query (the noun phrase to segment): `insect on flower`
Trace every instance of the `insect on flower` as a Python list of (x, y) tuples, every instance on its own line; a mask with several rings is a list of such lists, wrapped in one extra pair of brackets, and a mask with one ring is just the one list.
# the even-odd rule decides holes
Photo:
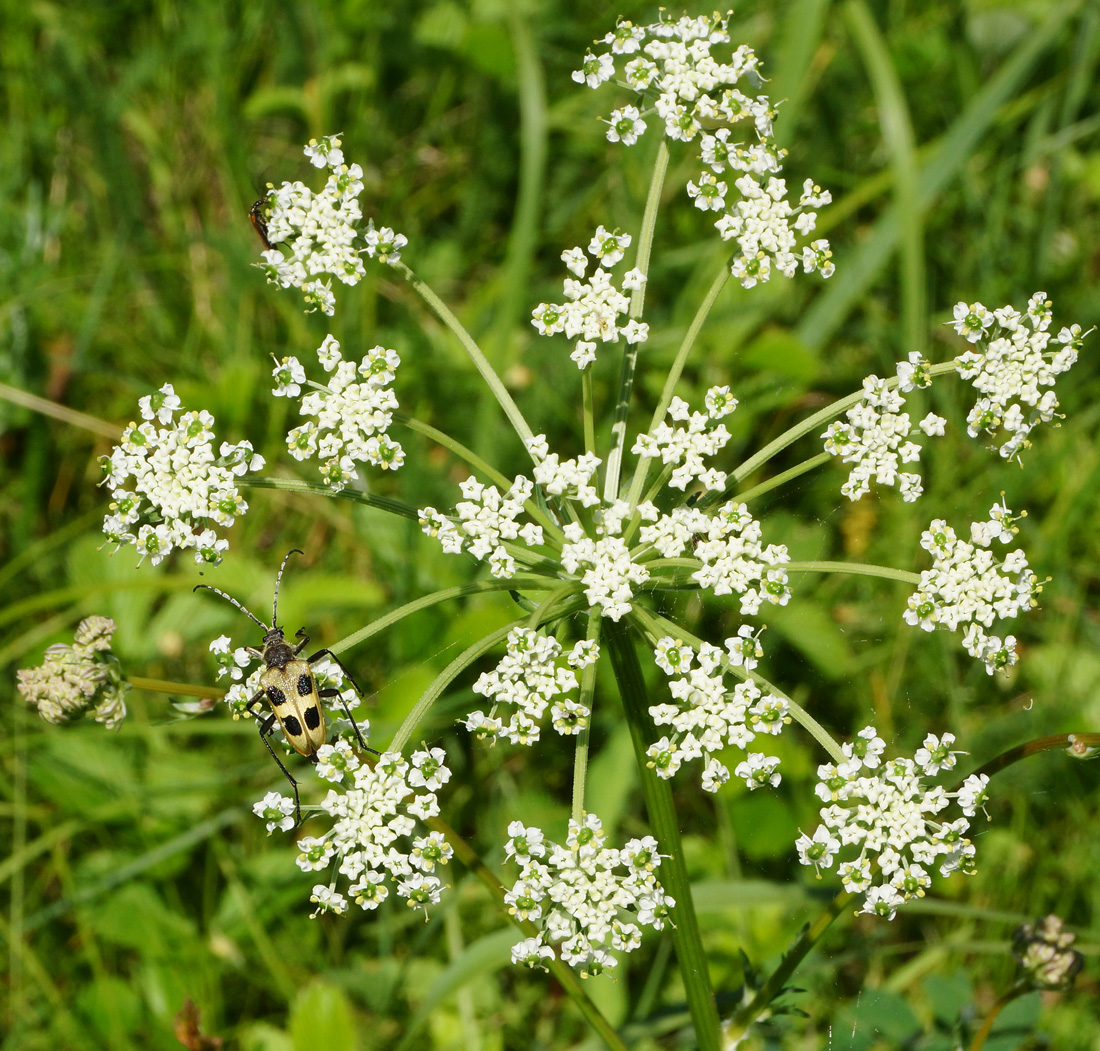
[[(303, 628), (297, 632), (298, 644), (293, 647), (286, 641), (284, 631), (277, 624), (277, 605), (282, 575), (290, 556), (301, 551), (293, 548), (284, 558), (277, 577), (274, 594), (272, 624), (269, 628), (229, 594), (209, 585), (201, 584), (192, 590), (207, 589), (227, 600), (261, 627), (265, 632), (261, 648), (246, 646), (247, 652), (263, 660), (265, 667), (259, 678), (260, 688), (245, 707), (259, 722), (259, 734), (267, 749), (293, 788), (297, 822), (301, 820), (298, 784), (273, 749), (269, 739), (277, 721), (294, 751), (316, 763), (318, 750), (326, 743), (327, 726), (320, 698), (340, 697), (340, 691), (334, 688), (318, 689), (312, 665), (326, 656), (336, 663), (361, 697), (361, 692), (348, 670), (329, 649), (321, 649), (306, 659), (299, 656), (310, 641)], [(347, 705), (341, 697), (341, 703), (362, 749), (379, 754), (367, 746)], [(256, 708), (266, 699), (272, 712), (261, 720)]]
[(266, 250), (270, 250), (274, 247), (268, 236), (267, 220), (269, 204), (269, 195), (265, 194), (254, 202), (249, 210), (249, 217)]

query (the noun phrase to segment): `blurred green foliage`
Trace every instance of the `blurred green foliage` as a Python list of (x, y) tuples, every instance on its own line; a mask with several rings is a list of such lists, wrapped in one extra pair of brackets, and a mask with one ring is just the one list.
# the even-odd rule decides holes
[[(597, 223), (636, 231), (656, 141), (624, 151), (605, 142), (599, 120), (621, 96), (577, 88), (568, 74), (618, 14), (649, 22), (651, 5), (489, 0), (74, 4), (1, 0), (0, 382), (120, 426), (134, 416), (137, 399), (169, 380), (189, 407), (209, 409), (228, 441), (249, 437), (281, 473), (288, 406), (269, 397), (270, 356), (311, 351), (329, 329), (346, 345), (397, 347), (401, 407), (518, 471), (524, 458), (446, 331), (381, 267), (341, 299), (331, 327), (261, 281), (246, 210), (264, 182), (306, 177), (302, 142), (342, 130), (346, 155), (366, 168), (365, 213), (409, 235), (407, 258), (480, 340), (530, 420), (564, 448), (578, 448), (576, 371), (557, 345), (536, 341), (527, 311), (560, 291), (560, 249), (586, 240)], [(0, 645), (5, 739), (0, 795), (6, 963), (0, 1049), (174, 1048), (173, 1017), (190, 998), (206, 1030), (243, 1049), (592, 1047), (582, 1022), (554, 984), (506, 965), (513, 935), (476, 883), (453, 865), (453, 892), (428, 920), (396, 910), (312, 922), (291, 839), (265, 836), (249, 805), (280, 780), (251, 728), (218, 715), (174, 721), (162, 695), (135, 692), (121, 732), (40, 725), (13, 691), (13, 675), (93, 611), (117, 620), (116, 650), (130, 673), (195, 684), (210, 681), (209, 638), (245, 629), (237, 613), (189, 594), (199, 577), (189, 562), (135, 570), (132, 555), (100, 552), (98, 464), (110, 438), (0, 399)], [(1020, 306), (1040, 287), (1054, 299), (1056, 325), (1100, 323), (1100, 6), (1093, 0), (889, 0), (866, 8), (825, 0), (745, 0), (732, 25), (762, 56), (792, 183), (811, 175), (837, 202), (821, 213), (836, 254), (837, 276), (725, 290), (682, 383), (684, 396), (729, 381), (740, 398), (731, 453), (746, 453), (919, 345), (942, 361), (958, 344), (943, 322), (958, 299)], [(796, 579), (793, 606), (769, 616), (768, 674), (840, 736), (873, 720), (890, 744), (911, 751), (927, 732), (953, 731), (976, 763), (1032, 736), (1100, 728), (1100, 471), (1097, 336), (1061, 392), (1065, 425), (1040, 434), (1021, 471), (957, 437), (930, 448), (924, 500), (841, 502), (839, 469), (811, 473), (767, 497), (769, 539), (789, 544), (794, 558), (851, 558), (918, 569), (916, 537), (933, 515), (963, 527), (997, 499), (1031, 510), (1019, 538), (1046, 587), (1043, 609), (1019, 628), (1024, 660), (1009, 681), (987, 679), (949, 638), (902, 629), (905, 589), (866, 578)], [(985, 1047), (1098, 1049), (1099, 767), (1047, 753), (998, 777), (975, 878), (953, 877), (891, 924), (842, 916), (784, 1001), (808, 1014), (769, 1022), (760, 1048), (953, 1048), (958, 1020), (973, 1027), (1012, 978), (1007, 938), (1022, 919), (1056, 910), (1092, 948), (1077, 993), (1014, 1004)], [(473, 575), (406, 522), (338, 502), (254, 489), (224, 565), (205, 578), (262, 610), (280, 557), (293, 545), (307, 551), (284, 582), (283, 617), (327, 645), (399, 603)], [(792, 837), (815, 820), (810, 789), (819, 755), (794, 735), (780, 742), (785, 783), (769, 798), (730, 785), (715, 800), (678, 781), (678, 802), (718, 997), (728, 1010), (744, 977), (742, 951), (764, 972), (823, 899), (793, 858)], [(472, 700), (467, 680), (435, 707), (422, 737), (445, 744), (454, 771), (447, 816), (497, 866), (508, 819), (563, 829), (568, 810), (571, 755), (548, 740), (528, 754), (478, 748), (451, 727)], [(345, 656), (371, 696), (374, 740), (385, 742), (436, 672), (464, 645), (507, 619), (505, 597), (433, 608)], [(674, 154), (646, 300), (654, 335), (642, 357), (640, 421), (723, 252), (707, 218), (688, 206), (680, 187), (695, 170), (689, 149)], [(637, 1047), (684, 1046), (686, 1016), (669, 944), (657, 938), (588, 992)], [(607, 702), (595, 714), (591, 804), (622, 838), (645, 830), (628, 739)], [(407, 467), (371, 485), (419, 504), (450, 505), (461, 470), (411, 434)], [(720, 638), (739, 622), (731, 607), (682, 598), (683, 613)], [(966, 409), (959, 389), (943, 382), (929, 400), (959, 434)], [(605, 360), (596, 374), (597, 403), (607, 404), (618, 366)], [(806, 441), (777, 472), (817, 450)]]

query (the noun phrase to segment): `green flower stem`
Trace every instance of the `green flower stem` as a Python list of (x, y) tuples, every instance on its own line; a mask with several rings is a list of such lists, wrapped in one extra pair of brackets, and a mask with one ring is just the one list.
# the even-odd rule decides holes
[(479, 658), (504, 640), (510, 631), (524, 623), (521, 619), (510, 623), (483, 637), (462, 652), (439, 673), (407, 715), (391, 742), (387, 751), (402, 752), (417, 727), (435, 701), (458, 675)]
[(562, 584), (548, 595), (532, 612), (527, 623), (527, 628), (531, 630), (537, 629), (539, 625), (549, 620), (551, 610), (565, 599), (578, 592), (578, 582), (572, 581)]
[(770, 478), (747, 490), (737, 493), (735, 498), (741, 502), (747, 503), (772, 490), (834, 459), (830, 453), (822, 452), (785, 471)]
[(843, 891), (838, 893), (826, 910), (812, 923), (804, 927), (793, 945), (784, 955), (779, 965), (755, 994), (752, 1000), (736, 1012), (724, 1034), (728, 1047), (735, 1047), (746, 1034), (753, 1023), (782, 991), (785, 984), (805, 957), (832, 923), (857, 896), (854, 892)]
[[(467, 447), (445, 433), (430, 425), (401, 413), (394, 412), (392, 416), (394, 420), (421, 434), (445, 448), (496, 484), (502, 493), (506, 493), (514, 483)], [(560, 527), (532, 498), (524, 504), (525, 509), (532, 518), (543, 526), (545, 530), (560, 540), (562, 536)]]
[(443, 589), (409, 602), (389, 612), (330, 647), (333, 653), (339, 654), (357, 645), (405, 618), (422, 610), (449, 600), (488, 592), (501, 591), (548, 590), (553, 584), (545, 577), (514, 577), (507, 579), (497, 579), (475, 582)]
[(870, 564), (830, 561), (787, 562), (784, 567), (789, 572), (835, 573), (840, 574), (869, 576), (883, 579), (899, 581), (915, 585), (920, 584), (920, 573)]
[[(589, 720), (577, 736), (575, 750), (572, 801), (572, 819), (579, 824), (583, 822), (585, 811), (585, 791), (589, 749), (590, 728), (592, 717), (590, 713)], [(598, 661), (594, 661), (583, 669), (580, 688), (579, 702), (592, 713)], [(602, 618), (597, 612), (589, 610), (586, 639), (598, 646), (601, 633)]]
[[(604, 492), (604, 500), (609, 503), (618, 498), (621, 466), (626, 434), (626, 424), (640, 343), (627, 343), (624, 347), (618, 397), (612, 429), (612, 445), (607, 459)], [(669, 161), (669, 151), (666, 143), (662, 138), (658, 151), (639, 234), (635, 267), (647, 276), (660, 199)], [(633, 319), (640, 318), (643, 310), (645, 286), (632, 292), (629, 315)]]
[(505, 386), (474, 340), (447, 306), (422, 279), (405, 264), (398, 261), (393, 267), (404, 275), (412, 287), (426, 302), (458, 340), (473, 364), (487, 384), (519, 437), (525, 444), (533, 437), (533, 433)]
[(590, 364), (582, 372), (582, 408), (584, 443), (585, 453), (590, 454), (595, 454), (594, 406), (592, 368)]
[(630, 730), (649, 820), (663, 859), (659, 870), (661, 883), (676, 903), (671, 909), (672, 937), (699, 1048), (703, 1051), (719, 1051), (721, 1044), (718, 1013), (710, 985), (706, 958), (695, 913), (670, 782), (659, 778), (649, 763), (647, 748), (657, 735), (648, 711), (649, 700), (633, 637), (625, 622), (607, 624), (607, 639), (610, 656)]
[[(833, 402), (799, 423), (794, 425), (735, 469), (731, 476), (731, 482), (722, 492), (710, 494), (699, 502), (701, 507), (708, 508), (726, 500), (735, 494), (737, 485), (752, 474), (772, 457), (802, 437), (859, 403), (863, 397), (862, 389)], [(955, 371), (956, 365), (954, 360), (929, 366), (928, 375), (933, 377)], [(896, 375), (885, 380), (885, 388), (892, 389), (898, 386), (899, 381)]]
[[(457, 676), (476, 660), (502, 642), (513, 629), (524, 624), (525, 620), (516, 620), (489, 634), (471, 645), (454, 659), (432, 682), (405, 718), (390, 745), (389, 750), (402, 752), (416, 728), (432, 705)], [(529, 626), (536, 626), (549, 618), (555, 603), (544, 602), (536, 612), (537, 616), (530, 619)], [(554, 616), (564, 616), (574, 611), (575, 604), (555, 611)]]
[[(540, 929), (530, 921), (517, 919), (510, 911), (505, 899), (506, 890), (500, 881), (468, 843), (445, 821), (437, 816), (426, 819), (426, 825), (444, 836), (453, 849), (455, 856), (481, 882), (504, 913), (510, 915), (513, 923), (528, 937), (535, 937)], [(627, 1045), (589, 997), (573, 969), (556, 957), (545, 961), (545, 965), (592, 1028), (612, 1051), (628, 1051)]]
[[(724, 669), (742, 680), (750, 679), (764, 690), (787, 701), (792, 718), (816, 740), (835, 762), (843, 762), (845, 757), (842, 748), (821, 724), (777, 686), (761, 675), (730, 664), (727, 657), (723, 655), (721, 662)], [(704, 643), (697, 636), (685, 630), (682, 626), (635, 605), (632, 610), (634, 617), (642, 626), (650, 641), (654, 643), (663, 635), (669, 635), (698, 649)]]
[[(1100, 733), (1066, 733), (1034, 739), (1009, 749), (985, 763), (975, 771), (973, 775), (984, 775), (991, 777), (1009, 766), (1030, 756), (1049, 750), (1062, 750), (1072, 758), (1079, 759), (1095, 758), (1100, 751)], [(949, 791), (956, 792), (963, 786), (961, 782)]]
[(219, 699), (227, 693), (226, 689), (221, 687), (210, 687), (135, 676), (127, 676), (123, 681), (133, 688), (155, 693), (176, 694), (204, 698)]
[[(717, 298), (730, 276), (729, 266), (724, 262), (719, 273), (701, 302), (682, 341), (667, 377), (648, 429), (651, 434), (663, 420), (691, 350)], [(637, 466), (629, 490), (628, 501), (636, 505), (646, 480), (651, 458), (641, 458)]]
[(310, 483), (298, 479), (286, 478), (244, 477), (237, 483), (248, 487), (273, 489), (300, 494), (319, 495), (361, 503), (415, 521), (419, 520), (419, 510), (398, 500), (350, 489), (335, 491), (321, 483)]

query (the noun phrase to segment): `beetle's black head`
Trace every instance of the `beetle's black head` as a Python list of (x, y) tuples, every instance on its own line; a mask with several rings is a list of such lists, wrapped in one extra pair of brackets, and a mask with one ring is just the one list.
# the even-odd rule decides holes
[(282, 667), (295, 658), (294, 648), (287, 643), (282, 629), (276, 626), (266, 633), (263, 640), (262, 651), (263, 659), (266, 667)]

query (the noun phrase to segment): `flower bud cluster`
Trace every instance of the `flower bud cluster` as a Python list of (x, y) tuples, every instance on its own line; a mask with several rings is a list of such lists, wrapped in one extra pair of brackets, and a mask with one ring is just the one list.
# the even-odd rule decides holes
[[(326, 386), (311, 384), (312, 389), (301, 400), (302, 415), (316, 418), (288, 432), (287, 449), (299, 461), (316, 456), (322, 459), (321, 476), (333, 491), (339, 492), (350, 482), (358, 478), (356, 463), (368, 463), (386, 470), (397, 470), (404, 462), (404, 448), (386, 434), (399, 401), (391, 388), (400, 359), (396, 351), (377, 346), (368, 351), (358, 364), (342, 359), (340, 343), (329, 334), (317, 351), (318, 362), (331, 376)], [(275, 367), (274, 374), (277, 384), (275, 396), (298, 397), (306, 373), (296, 358), (286, 358)]]
[(324, 188), (316, 194), (302, 182), (284, 182), (279, 188), (270, 187), (261, 207), (267, 238), (273, 247), (262, 253), (262, 267), (270, 283), (303, 290), (308, 313), (319, 309), (328, 316), (335, 312), (332, 277), (348, 285), (356, 285), (365, 274), (361, 253), (395, 264), (407, 239), (386, 227), (376, 231), (372, 224), (363, 236), (364, 247), (356, 247), (362, 213), (358, 198), (363, 191), (363, 170), (359, 164), (345, 165), (340, 137), (334, 135), (311, 141), (303, 150), (314, 166), (330, 170)]
[(1042, 586), (1030, 569), (1023, 550), (1015, 549), (998, 562), (990, 547), (994, 540), (1007, 544), (1016, 535), (1015, 516), (1002, 504), (992, 506), (989, 521), (972, 523), (970, 543), (962, 540), (944, 520), (935, 519), (921, 536), (921, 546), (933, 556), (933, 567), (922, 572), (917, 590), (909, 598), (904, 620), (929, 632), (939, 627), (963, 632), (963, 644), (968, 653), (984, 663), (988, 674), (1017, 662), (1016, 639), (1010, 635), (1003, 639), (985, 632), (996, 620), (1014, 617), (1035, 607)]
[(205, 410), (184, 412), (171, 384), (166, 384), (155, 394), (138, 400), (143, 423), (129, 423), (113, 452), (100, 460), (112, 500), (102, 528), (109, 542), (119, 546), (135, 546), (143, 560), (147, 555), (155, 566), (175, 549), (193, 549), (196, 563), (219, 564), (229, 542), (218, 536), (213, 526), (228, 527), (249, 508), (237, 487), (236, 479), (251, 471), (263, 469), (264, 461), (246, 440), (234, 445), (223, 442), (215, 456), (214, 418)]
[(717, 754), (731, 745), (746, 752), (746, 758), (733, 771), (751, 790), (766, 785), (776, 787), (781, 781), (778, 758), (746, 751), (759, 734), (778, 735), (791, 720), (787, 699), (765, 693), (749, 678), (728, 689), (725, 680), (726, 669), (732, 666), (751, 672), (762, 653), (758, 633), (744, 625), (737, 636), (725, 640), (726, 651), (706, 642), (697, 651), (669, 635), (658, 640), (654, 652), (656, 664), (669, 676), (669, 688), (675, 703), (654, 704), (648, 710), (657, 726), (671, 726), (673, 732), (648, 747), (649, 764), (661, 778), (671, 778), (683, 763), (702, 758), (704, 762), (700, 783), (707, 792), (715, 792), (730, 779), (730, 771)]
[(666, 467), (674, 467), (669, 483), (674, 488), (685, 490), (690, 481), (697, 479), (706, 490), (720, 490), (726, 485), (727, 473), (705, 466), (703, 457), (716, 455), (729, 441), (730, 435), (725, 426), (713, 422), (736, 410), (738, 402), (731, 394), (728, 386), (710, 388), (706, 396), (707, 412), (691, 412), (687, 403), (679, 397), (673, 397), (668, 410), (669, 419), (687, 426), (675, 427), (663, 422), (651, 433), (639, 435), (631, 451), (647, 458), (660, 458)]
[[(599, 655), (598, 645), (588, 641), (579, 641), (564, 658), (570, 667), (562, 667), (563, 648), (556, 638), (529, 629), (515, 628), (508, 634), (506, 655), (492, 671), (482, 674), (473, 685), (474, 693), (490, 698), (493, 703), (488, 715), (480, 710), (470, 713), (464, 721), (465, 728), (479, 737), (506, 737), (512, 744), (529, 745), (540, 739), (541, 721), (549, 704), (554, 729), (563, 736), (579, 734), (588, 724), (591, 711), (577, 699), (565, 696), (580, 685), (574, 669), (581, 669), (595, 662)], [(515, 708), (507, 722), (497, 714), (503, 704)]]
[[(547, 840), (540, 829), (516, 821), (509, 824), (506, 852), (520, 867), (520, 875), (505, 898), (510, 913), (520, 920), (527, 920), (540, 925), (539, 935), (519, 941), (512, 949), (512, 962), (545, 968), (544, 960), (555, 958), (555, 944), (562, 960), (580, 969), (582, 977), (599, 974), (617, 966), (612, 951), (629, 952), (640, 946), (643, 926), (662, 931), (675, 901), (664, 893), (656, 874), (661, 862), (655, 838), (631, 839), (620, 849), (608, 847), (600, 820), (590, 813), (579, 823), (571, 819), (565, 846)], [(630, 921), (621, 918), (625, 910), (633, 914)]]
[[(723, 240), (736, 240), (739, 249), (730, 269), (746, 289), (769, 279), (773, 269), (790, 279), (800, 266), (807, 273), (817, 270), (827, 279), (834, 271), (828, 240), (818, 239), (797, 251), (797, 235), (807, 236), (815, 229), (817, 214), (811, 210), (831, 202), (831, 195), (807, 179), (797, 205), (789, 204), (785, 179), (778, 178), (786, 152), (775, 143), (773, 129), (775, 110), (766, 94), (756, 94), (763, 80), (756, 55), (746, 44), (726, 52), (731, 42), (727, 19), (716, 13), (708, 17), (688, 17), (641, 26), (623, 19), (600, 42), (611, 49), (599, 55), (590, 50), (572, 79), (594, 88), (616, 76), (618, 59), (626, 58), (620, 76), (641, 95), (651, 99), (668, 138), (679, 141), (699, 141), (704, 171), (686, 186), (689, 197), (702, 211), (723, 213), (715, 224)], [(615, 110), (608, 121), (607, 139), (629, 146), (637, 142), (647, 126), (637, 105)], [(737, 197), (729, 204), (730, 185), (720, 177), (728, 170), (742, 173), (733, 183)], [(723, 58), (712, 53), (720, 47)]]
[[(865, 894), (862, 912), (892, 919), (900, 906), (915, 897), (922, 897), (931, 883), (930, 867), (937, 865), (942, 877), (956, 870), (973, 874), (975, 849), (968, 837), (969, 820), (987, 801), (988, 776), (971, 774), (956, 793), (927, 783), (927, 779), (955, 766), (954, 737), (928, 735), (913, 759), (882, 760), (885, 744), (872, 725), (861, 730), (854, 745), (844, 745), (844, 762), (819, 765), (816, 794), (826, 805), (819, 811), (822, 823), (811, 836), (802, 833), (796, 844), (801, 863), (817, 870), (831, 869), (844, 847), (858, 848), (858, 853), (836, 865), (846, 891)], [(949, 822), (942, 814), (954, 800), (963, 815)]]
[[(863, 380), (863, 399), (846, 412), (846, 422), (835, 420), (822, 435), (825, 451), (852, 466), (848, 479), (841, 488), (841, 493), (854, 502), (870, 491), (872, 481), (880, 485), (897, 486), (904, 501), (913, 502), (924, 492), (921, 476), (914, 472), (899, 471), (899, 465), (918, 462), (922, 446), (909, 439), (912, 429), (911, 417), (903, 410), (905, 398), (888, 382), (872, 374)], [(928, 362), (915, 352), (909, 360), (898, 364), (898, 386), (903, 391), (930, 384), (927, 375)], [(927, 436), (942, 435), (945, 420), (930, 412), (918, 425)]]
[(642, 287), (646, 277), (637, 269), (628, 271), (622, 278), (621, 289), (615, 285), (610, 270), (621, 261), (632, 240), (630, 235), (616, 230), (612, 234), (600, 225), (588, 246), (588, 253), (599, 265), (587, 282), (583, 280), (589, 263), (588, 257), (579, 246), (562, 252), (562, 260), (574, 276), (564, 281), (564, 304), (540, 303), (532, 313), (532, 323), (541, 335), (548, 336), (561, 333), (577, 341), (571, 357), (580, 370), (594, 362), (598, 343), (616, 343), (621, 336), (628, 344), (643, 342), (648, 336), (648, 325), (633, 319), (620, 321), (630, 308), (630, 297), (626, 294)]
[(1030, 446), (1030, 433), (1039, 425), (1059, 418), (1059, 403), (1053, 389), (1057, 376), (1069, 370), (1076, 361), (1085, 335), (1079, 326), (1063, 327), (1055, 339), (1058, 348), (1049, 352), (1052, 303), (1043, 292), (1034, 293), (1023, 316), (1009, 305), (991, 312), (981, 304), (958, 303), (954, 310), (954, 329), (973, 345), (955, 361), (959, 375), (970, 382), (979, 395), (968, 416), (968, 432), (973, 438), (982, 433), (999, 442), (999, 454), (1007, 460), (1018, 459), (1022, 451)]
[(488, 560), (491, 573), (500, 578), (511, 578), (516, 572), (515, 560), (503, 545), (505, 541), (520, 540), (529, 547), (543, 544), (543, 528), (533, 523), (517, 524), (517, 520), (534, 490), (533, 482), (522, 476), (516, 476), (512, 486), (503, 496), (496, 486), (483, 484), (471, 477), (459, 484), (464, 499), (456, 505), (457, 520), (453, 520), (429, 506), (419, 510), (419, 524), (426, 535), (438, 538), (445, 552), (456, 553), (466, 550), (480, 560)]
[(1070, 948), (1077, 937), (1066, 929), (1064, 921), (1056, 915), (1051, 914), (1033, 923), (1022, 924), (1013, 934), (1012, 951), (1029, 984), (1038, 989), (1057, 990), (1069, 988), (1085, 962), (1081, 953)]
[(46, 649), (42, 666), (17, 670), (17, 688), (27, 702), (34, 705), (42, 719), (54, 724), (72, 723), (89, 713), (109, 729), (116, 729), (126, 716), (125, 695), (130, 686), (122, 679), (118, 661), (110, 650), (111, 637), (116, 629), (115, 621), (99, 616), (92, 616), (81, 621), (77, 626), (72, 645), (54, 644)]
[[(330, 749), (321, 761), (330, 765), (337, 752), (344, 783), (330, 790), (318, 809), (333, 819), (332, 827), (324, 836), (300, 838), (297, 865), (307, 873), (336, 866), (329, 883), (315, 885), (310, 900), (317, 906), (312, 916), (325, 912), (344, 913), (349, 907), (349, 899), (365, 910), (374, 910), (394, 891), (411, 908), (424, 909), (439, 902), (444, 885), (436, 872), (449, 861), (454, 851), (438, 831), (416, 836), (417, 824), (439, 814), (437, 792), (451, 777), (442, 749), (414, 751), (408, 761), (394, 751), (381, 754), (375, 763), (360, 763), (350, 750)], [(272, 792), (254, 806), (254, 812), (267, 822), (269, 832), (293, 812), (293, 801)], [(335, 887), (340, 875), (350, 881), (345, 893)]]

